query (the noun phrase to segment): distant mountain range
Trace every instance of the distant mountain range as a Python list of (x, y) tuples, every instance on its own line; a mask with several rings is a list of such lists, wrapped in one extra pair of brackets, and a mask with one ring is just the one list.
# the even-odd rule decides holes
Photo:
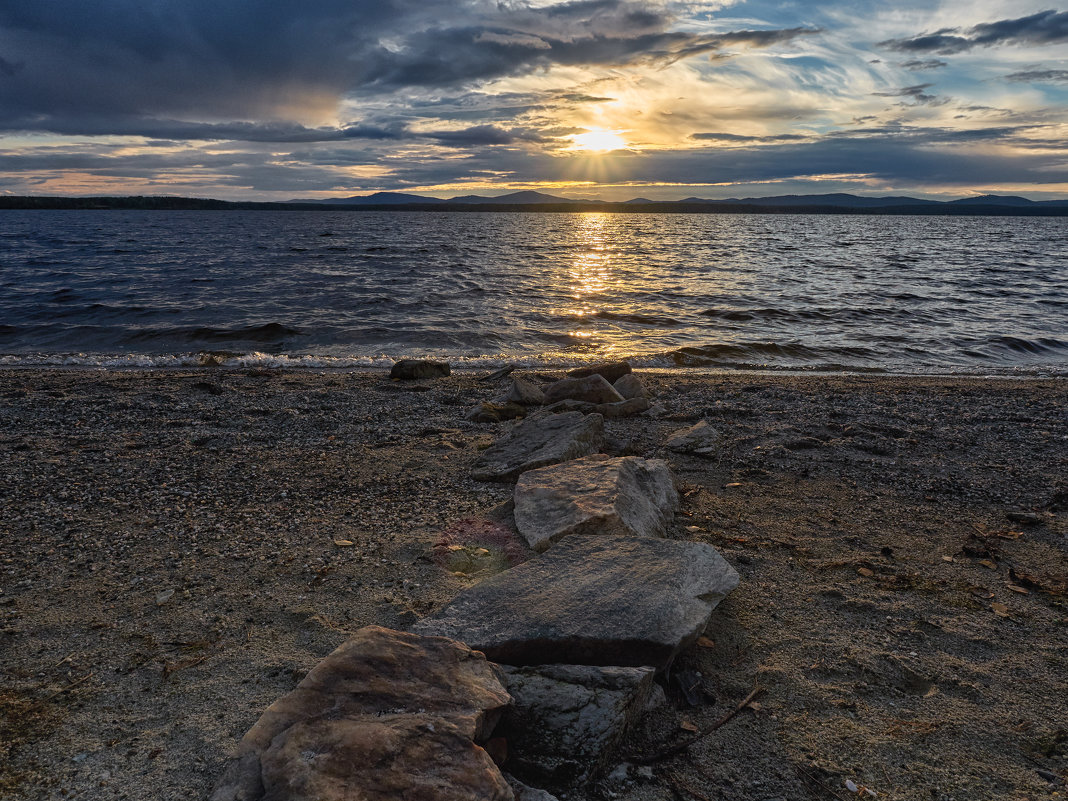
[(327, 209), (378, 210), (507, 211), (575, 212), (583, 211), (657, 213), (801, 213), (826, 214), (1068, 216), (1068, 200), (1033, 201), (1019, 196), (986, 195), (949, 201), (935, 201), (902, 196), (869, 197), (843, 193), (719, 199), (688, 198), (677, 201), (654, 201), (641, 197), (621, 202), (571, 199), (533, 191), (524, 191), (498, 196), (467, 195), (443, 199), (407, 193), (385, 192), (342, 198), (296, 200), (285, 202), (230, 201), (166, 196), (96, 197), (0, 196), (0, 209), (135, 209), (158, 210), (320, 210)]
[[(1001, 206), (1022, 208), (1031, 207), (1068, 207), (1068, 200), (1034, 201), (1018, 196), (985, 195), (949, 201), (936, 201), (903, 196), (868, 197), (842, 193), (718, 199), (691, 197), (676, 201), (655, 201), (640, 197), (624, 201), (619, 205), (714, 204), (786, 208), (791, 207), (829, 207), (845, 209), (869, 209), (912, 206)], [(480, 205), (580, 204), (615, 204), (610, 201), (571, 199), (533, 191), (521, 191), (499, 196), (466, 195), (445, 199), (395, 192), (379, 192), (369, 195), (343, 198), (294, 200), (293, 203), (328, 205), (451, 205), (455, 204)]]
[(565, 203), (584, 202), (533, 191), (521, 191), (501, 196), (490, 196), (468, 195), (444, 199), (394, 192), (378, 192), (365, 196), (354, 196), (346, 198), (335, 198), (324, 200), (296, 200), (290, 202), (338, 205), (368, 204), (375, 205), (446, 204), (524, 204)]

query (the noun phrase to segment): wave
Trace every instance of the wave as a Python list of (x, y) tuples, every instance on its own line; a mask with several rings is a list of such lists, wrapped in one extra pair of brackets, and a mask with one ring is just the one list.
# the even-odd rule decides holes
[(746, 364), (766, 362), (770, 360), (784, 360), (809, 364), (818, 364), (829, 358), (852, 359), (870, 363), (879, 355), (871, 349), (860, 347), (814, 347), (796, 343), (756, 342), (740, 344), (713, 344), (697, 347), (685, 347), (671, 352), (670, 356), (677, 366), (702, 366), (732, 364)]
[(124, 335), (123, 341), (129, 343), (160, 341), (205, 342), (209, 343), (248, 342), (281, 344), (285, 339), (301, 335), (302, 330), (271, 321), (264, 325), (229, 328), (204, 327), (182, 328), (148, 329)]

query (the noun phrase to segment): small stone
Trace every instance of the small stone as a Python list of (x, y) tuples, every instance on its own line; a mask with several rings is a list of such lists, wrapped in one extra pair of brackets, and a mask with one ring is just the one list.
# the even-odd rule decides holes
[(673, 432), (665, 443), (665, 447), (672, 451), (702, 455), (710, 455), (718, 451), (721, 440), (721, 434), (711, 427), (707, 421), (702, 420), (690, 428)]
[(514, 493), (516, 526), (532, 548), (540, 552), (565, 536), (581, 534), (601, 534), (661, 537), (680, 502), (670, 470), (663, 460), (647, 460), (636, 457), (612, 458), (597, 454), (557, 465), (529, 471), (520, 476)]
[(628, 373), (613, 383), (614, 387), (624, 399), (641, 398), (648, 398), (648, 393), (644, 385), (638, 376), (632, 373)]
[(435, 378), (448, 376), (452, 373), (449, 363), (430, 360), (404, 359), (394, 363), (390, 373), (390, 379), (413, 380)]
[(477, 481), (514, 481), (523, 472), (595, 453), (603, 446), (603, 417), (595, 414), (588, 415), (572, 412), (555, 415), (538, 415), (518, 423), (505, 435), (482, 453), (475, 465), (472, 474)]
[(567, 372), (567, 376), (574, 378), (581, 378), (593, 375), (601, 375), (608, 383), (614, 383), (619, 380), (622, 376), (632, 372), (631, 366), (625, 361), (611, 363), (603, 363), (581, 368), (577, 368)]
[(596, 374), (587, 377), (563, 379), (550, 385), (545, 391), (545, 403), (551, 404), (557, 401), (566, 399), (596, 403), (616, 403), (621, 402), (625, 399), (601, 376)]

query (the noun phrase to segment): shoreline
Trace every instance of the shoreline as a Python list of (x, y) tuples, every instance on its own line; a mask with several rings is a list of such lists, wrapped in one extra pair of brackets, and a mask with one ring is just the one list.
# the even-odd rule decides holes
[[(104, 798), (204, 797), (239, 739), (261, 712), (354, 629), (370, 623), (404, 629), (469, 585), (519, 557), (491, 547), (508, 535), (509, 486), (471, 481), (470, 463), (508, 424), (469, 424), (464, 412), (508, 385), (481, 382), (476, 371), (460, 370), (443, 380), (398, 383), (373, 370), (184, 368), (132, 369), (0, 367), (0, 566), (0, 670), (6, 679), (0, 700), (0, 727), (10, 743), (0, 763), (0, 798)], [(768, 690), (758, 711), (741, 715), (674, 766), (686, 783), (713, 797), (821, 797), (814, 781), (842, 791), (846, 778), (891, 799), (1045, 797), (1056, 787), (1037, 772), (1066, 773), (1068, 618), (1062, 583), (1068, 575), (1068, 383), (1059, 378), (690, 372), (705, 367), (638, 371), (664, 409), (661, 417), (606, 421), (610, 452), (667, 458), (678, 479), (684, 504), (668, 536), (715, 545), (743, 577), (705, 634), (715, 644), (684, 655), (682, 665), (702, 673), (700, 704), (658, 711), (635, 736), (635, 751), (670, 742), (684, 722), (702, 726), (720, 717), (758, 684)], [(709, 458), (671, 454), (662, 448), (666, 434), (705, 418), (724, 435), (723, 451)], [(671, 799), (669, 786), (654, 779), (621, 789), (620, 799)], [(464, 544), (460, 557), (444, 557), (436, 543)], [(1027, 526), (1008, 519), (1010, 512), (1037, 516)], [(536, 379), (556, 371), (518, 369)]]
[[(1068, 365), (1024, 366), (959, 367), (957, 371), (947, 368), (931, 368), (925, 371), (896, 370), (889, 368), (798, 366), (751, 366), (642, 365), (638, 359), (608, 355), (592, 360), (529, 364), (507, 359), (491, 359), (471, 365), (451, 363), (452, 375), (477, 378), (511, 365), (519, 373), (560, 373), (604, 361), (629, 361), (637, 374), (658, 376), (723, 377), (734, 376), (842, 378), (867, 377), (894, 379), (1009, 380), (1068, 381)], [(259, 371), (279, 373), (338, 375), (350, 374), (387, 377), (395, 359), (381, 356), (377, 365), (284, 364), (272, 365), (254, 363), (240, 364), (177, 364), (173, 365), (103, 364), (74, 363), (68, 364), (33, 363), (28, 364), (0, 363), (0, 371), (56, 371), (174, 373), (203, 372), (207, 375)], [(433, 354), (401, 357), (449, 361), (449, 357), (438, 357)]]

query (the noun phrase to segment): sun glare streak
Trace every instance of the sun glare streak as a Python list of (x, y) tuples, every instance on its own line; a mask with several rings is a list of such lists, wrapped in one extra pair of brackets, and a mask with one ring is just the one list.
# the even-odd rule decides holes
[(572, 135), (570, 138), (572, 142), (571, 150), (587, 152), (600, 153), (628, 148), (626, 140), (621, 136), (619, 131), (615, 131), (600, 129), (592, 129), (585, 133)]

